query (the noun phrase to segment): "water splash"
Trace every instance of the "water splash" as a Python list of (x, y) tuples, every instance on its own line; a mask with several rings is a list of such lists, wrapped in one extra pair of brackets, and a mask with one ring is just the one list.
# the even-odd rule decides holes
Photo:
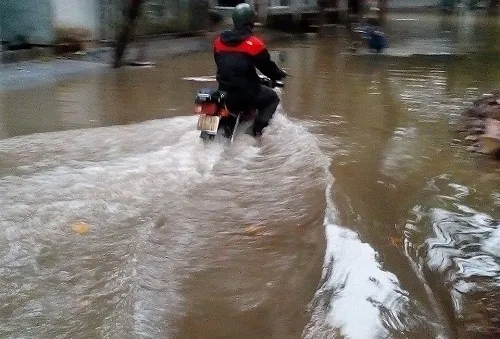
[(326, 191), (327, 205), (324, 223), (327, 241), (327, 245), (324, 262), (321, 283), (311, 303), (312, 314), (310, 322), (303, 332), (303, 338), (332, 337), (342, 336), (348, 338), (382, 338), (397, 337), (402, 333), (418, 333), (436, 337), (444, 337), (444, 330), (442, 325), (431, 320), (431, 312), (411, 298), (408, 292), (401, 288), (398, 278), (392, 273), (385, 270), (379, 260), (376, 251), (368, 244), (362, 241), (355, 232), (345, 227), (338, 225), (338, 211), (331, 197), (331, 192), (334, 185), (334, 180), (325, 162), (325, 168), (329, 182)]

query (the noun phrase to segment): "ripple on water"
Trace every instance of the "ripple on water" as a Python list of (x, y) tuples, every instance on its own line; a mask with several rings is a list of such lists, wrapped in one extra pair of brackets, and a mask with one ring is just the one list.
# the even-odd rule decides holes
[[(476, 199), (482, 200), (475, 191), (461, 185), (451, 182), (449, 176), (442, 176), (429, 181), (427, 193), (428, 197), (424, 204), (413, 207), (413, 217), (406, 223), (405, 232), (409, 245), (407, 249), (410, 256), (417, 262), (423, 261), (425, 270), (429, 270), (440, 290), (445, 289), (449, 296), (457, 322), (458, 330), (464, 336), (473, 334), (492, 335), (492, 326), (497, 327), (500, 323), (496, 316), (500, 309), (500, 304), (495, 301), (500, 293), (500, 258), (498, 248), (500, 223), (490, 215), (470, 207)], [(485, 299), (486, 292), (493, 298), (489, 300)]]

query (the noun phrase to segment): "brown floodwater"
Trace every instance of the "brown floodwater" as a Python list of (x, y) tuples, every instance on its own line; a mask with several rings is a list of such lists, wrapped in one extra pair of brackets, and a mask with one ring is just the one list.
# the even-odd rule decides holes
[[(282, 104), (260, 142), (240, 134), (233, 145), (203, 143), (198, 136), (193, 108), (194, 92), (201, 87), (213, 87), (214, 64), (210, 53), (198, 53), (159, 62), (154, 69), (126, 68), (0, 93), (0, 338), (482, 338), (499, 336), (500, 250), (500, 168), (497, 162), (466, 152), (451, 130), (460, 113), (471, 101), (496, 87), (500, 80), (500, 26), (494, 20), (468, 14), (454, 17), (397, 14), (389, 19), (390, 48), (382, 55), (350, 52), (348, 34), (341, 28), (331, 28), (323, 38), (310, 36), (271, 45), (272, 55), (291, 75), (281, 93)], [(72, 225), (82, 221), (89, 225), (88, 235), (73, 232)]]

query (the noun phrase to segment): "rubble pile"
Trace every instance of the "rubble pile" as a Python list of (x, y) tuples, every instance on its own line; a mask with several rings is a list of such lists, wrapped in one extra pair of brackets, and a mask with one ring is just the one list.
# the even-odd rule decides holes
[(490, 155), (500, 160), (500, 90), (489, 94), (485, 95), (473, 103), (471, 107), (467, 108), (462, 114), (457, 126), (457, 131), (461, 133), (465, 142), (468, 146), (468, 150), (484, 154)]

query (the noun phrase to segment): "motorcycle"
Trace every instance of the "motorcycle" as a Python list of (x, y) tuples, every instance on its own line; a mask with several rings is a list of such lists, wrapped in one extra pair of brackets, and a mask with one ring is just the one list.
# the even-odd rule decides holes
[[(195, 114), (199, 115), (197, 126), (197, 130), (201, 131), (200, 136), (203, 140), (214, 140), (217, 135), (229, 140), (232, 144), (234, 140), (236, 132), (241, 124), (253, 122), (256, 116), (256, 110), (252, 109), (241, 111), (232, 112), (227, 109), (226, 104), (227, 92), (216, 90), (209, 88), (202, 88), (197, 91), (195, 101)], [(264, 76), (260, 76), (260, 84), (271, 88), (284, 87), (283, 81), (274, 81), (269, 78)]]

